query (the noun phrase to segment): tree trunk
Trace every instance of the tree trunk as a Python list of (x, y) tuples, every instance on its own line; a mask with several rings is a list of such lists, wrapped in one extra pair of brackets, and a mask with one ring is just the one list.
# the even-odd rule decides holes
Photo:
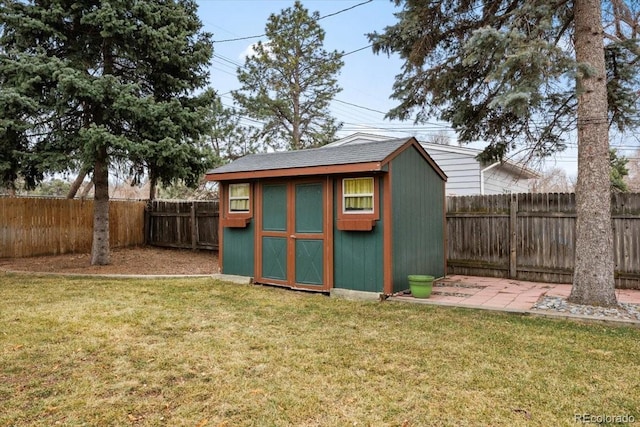
[(108, 171), (108, 159), (106, 147), (102, 147), (97, 150), (93, 176), (93, 180), (95, 188), (94, 203), (93, 240), (91, 265), (106, 265), (110, 263), (109, 240), (109, 194)]
[(611, 306), (617, 303), (615, 292), (610, 179), (606, 78), (600, 0), (576, 0), (574, 4), (575, 24), (575, 42), (576, 58), (581, 67), (577, 77), (578, 101), (578, 179), (576, 190), (576, 210), (577, 214), (575, 264), (573, 285), (569, 301), (574, 303), (604, 306)]
[(293, 104), (293, 120), (291, 124), (292, 126), (292, 149), (295, 150), (303, 149), (301, 142), (301, 132), (300, 128), (301, 122), (301, 116), (300, 107), (301, 97), (300, 80), (298, 68), (297, 66), (294, 72), (294, 77)]
[(292, 145), (291, 150), (299, 150), (303, 148), (301, 143), (300, 120), (299, 108), (300, 109), (298, 98), (294, 99), (293, 111), (293, 115), (294, 119), (292, 123)]
[(8, 184), (6, 188), (9, 197), (16, 197), (16, 187), (14, 182), (12, 182)]
[(93, 176), (90, 181), (86, 184), (80, 196), (80, 199), (84, 199), (87, 198), (88, 195), (91, 190), (94, 186)]
[(157, 188), (157, 179), (152, 172), (151, 174), (150, 172), (150, 177), (149, 196), (149, 200), (155, 200), (156, 196)]
[(67, 194), (66, 198), (69, 199), (73, 199), (76, 195), (82, 184), (87, 174), (87, 170), (83, 168), (82, 168), (79, 173), (78, 175), (72, 184)]

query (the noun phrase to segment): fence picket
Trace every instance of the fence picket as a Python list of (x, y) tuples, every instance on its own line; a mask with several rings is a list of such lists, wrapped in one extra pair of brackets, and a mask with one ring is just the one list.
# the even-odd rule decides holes
[(148, 245), (181, 248), (218, 250), (218, 201), (180, 201), (176, 202), (166, 201), (152, 201), (147, 208), (147, 232), (146, 241)]
[[(554, 193), (546, 194), (524, 194), (517, 194), (515, 218), (515, 233), (509, 231), (515, 214), (509, 205), (510, 195), (472, 196), (449, 197), (447, 204), (447, 230), (449, 238), (447, 266), (449, 274), (462, 274), (486, 276), (509, 277), (525, 280), (564, 283), (571, 283), (574, 265), (575, 237), (575, 194)], [(612, 218), (614, 230), (614, 254), (616, 265), (616, 286), (620, 288), (631, 288), (640, 289), (640, 194), (632, 193), (612, 194)], [(510, 256), (504, 256), (503, 248), (510, 248)], [(497, 215), (504, 215), (506, 220), (498, 221)]]
[[(91, 249), (93, 222), (93, 201), (43, 198), (0, 198), (0, 258), (9, 257), (22, 257), (87, 252)], [(145, 202), (135, 201), (110, 201), (110, 247), (123, 247), (144, 244), (144, 214)]]

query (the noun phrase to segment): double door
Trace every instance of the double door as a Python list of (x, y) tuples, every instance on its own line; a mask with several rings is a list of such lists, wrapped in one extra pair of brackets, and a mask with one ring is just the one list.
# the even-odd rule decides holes
[(284, 286), (325, 291), (331, 287), (330, 272), (331, 263), (330, 245), (327, 238), (330, 226), (331, 206), (328, 190), (329, 186), (325, 181), (298, 181), (285, 183), (262, 183), (260, 189), (258, 232), (257, 240), (258, 248), (257, 258), (256, 281)]

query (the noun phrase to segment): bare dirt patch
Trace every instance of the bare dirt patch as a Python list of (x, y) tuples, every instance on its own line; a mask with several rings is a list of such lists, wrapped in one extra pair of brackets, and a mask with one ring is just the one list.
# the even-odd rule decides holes
[(31, 257), (25, 258), (0, 258), (0, 271), (23, 271), (53, 273), (109, 274), (144, 275), (173, 275), (210, 274), (219, 273), (217, 251), (198, 251), (160, 248), (147, 246), (141, 247), (121, 248), (111, 249), (111, 264), (104, 266), (90, 266), (91, 257), (89, 253)]

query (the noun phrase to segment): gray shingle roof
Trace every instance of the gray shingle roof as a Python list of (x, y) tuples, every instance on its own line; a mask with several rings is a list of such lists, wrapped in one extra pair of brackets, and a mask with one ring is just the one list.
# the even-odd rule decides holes
[(382, 161), (412, 138), (402, 138), (361, 144), (348, 145), (333, 147), (325, 147), (293, 151), (271, 153), (253, 154), (245, 156), (225, 165), (207, 172), (209, 174), (228, 173), (285, 169), (322, 166), (344, 165), (361, 163), (378, 162)]

